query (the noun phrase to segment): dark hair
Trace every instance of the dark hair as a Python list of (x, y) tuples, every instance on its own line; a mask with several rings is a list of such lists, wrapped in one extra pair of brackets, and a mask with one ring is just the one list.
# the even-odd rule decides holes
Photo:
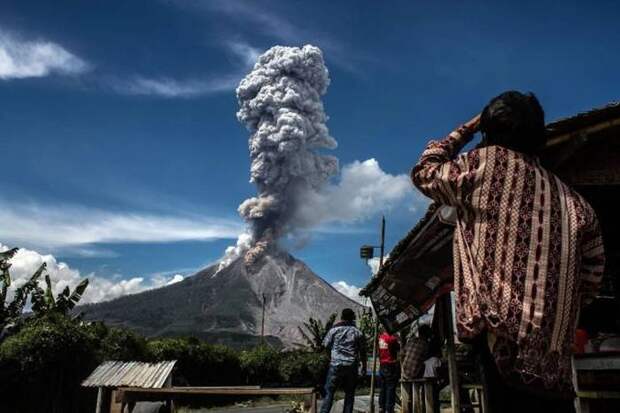
[(341, 316), (341, 320), (346, 321), (354, 321), (356, 318), (355, 312), (350, 308), (346, 308), (342, 310)]
[(524, 94), (517, 91), (507, 91), (492, 99), (485, 107), (482, 112), (480, 122), (480, 129), (483, 135), (483, 142), (487, 145), (497, 145), (530, 155), (534, 154), (546, 144), (544, 112), (536, 96), (531, 93)]

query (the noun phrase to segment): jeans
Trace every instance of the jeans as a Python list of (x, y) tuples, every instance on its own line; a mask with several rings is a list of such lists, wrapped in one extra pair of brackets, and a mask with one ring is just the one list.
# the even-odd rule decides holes
[(338, 366), (330, 365), (327, 376), (325, 386), (325, 393), (326, 393), (321, 406), (320, 413), (329, 413), (331, 409), (335, 392), (338, 387), (341, 387), (345, 393), (343, 413), (352, 413), (354, 401), (357, 378), (357, 364), (352, 365), (340, 365)]
[(379, 373), (380, 379), (379, 408), (380, 412), (390, 413), (394, 413), (394, 411), (396, 400), (396, 391), (399, 381), (400, 371), (400, 367), (398, 363), (381, 364)]

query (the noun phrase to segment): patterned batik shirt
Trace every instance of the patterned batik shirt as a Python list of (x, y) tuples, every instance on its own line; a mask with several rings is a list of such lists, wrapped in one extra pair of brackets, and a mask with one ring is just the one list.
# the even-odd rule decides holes
[(330, 364), (334, 366), (349, 366), (357, 364), (361, 358), (366, 356), (366, 344), (364, 334), (351, 322), (340, 322), (333, 326), (326, 335), (323, 341), (323, 346), (331, 351)]
[(487, 331), (495, 340), (491, 350), (501, 375), (509, 382), (565, 393), (571, 392), (570, 369), (571, 350), (580, 306), (592, 300), (599, 288), (604, 266), (603, 242), (595, 212), (585, 200), (553, 174), (542, 167), (538, 159), (498, 146), (487, 146), (456, 156), (472, 135), (464, 126), (439, 142), (431, 140), (411, 174), (413, 184), (436, 202), (457, 207), (457, 219), (453, 243), (457, 330), (460, 338), (473, 338)]
[(401, 374), (402, 380), (409, 381), (422, 377), (424, 370), (424, 361), (428, 358), (429, 344), (427, 340), (417, 337), (410, 337), (404, 346), (401, 364)]

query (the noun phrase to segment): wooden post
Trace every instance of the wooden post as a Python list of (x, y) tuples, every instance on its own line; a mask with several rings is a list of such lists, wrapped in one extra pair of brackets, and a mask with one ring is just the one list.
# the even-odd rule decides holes
[(437, 303), (441, 306), (435, 310), (441, 310), (443, 318), (443, 325), (446, 341), (448, 365), (449, 369), (449, 376), (451, 391), (451, 399), (452, 411), (456, 413), (460, 413), (461, 409), (460, 402), (460, 386), (457, 367), (455, 350), (451, 298), (449, 293), (443, 295)]
[[(372, 373), (370, 387), (370, 405), (369, 412), (374, 413), (375, 409), (374, 398), (375, 400), (375, 386), (376, 366), (377, 346), (379, 326), (379, 322), (378, 318), (376, 314), (373, 309), (374, 319), (373, 348), (372, 369)], [(385, 246), (385, 218), (383, 215), (381, 225), (381, 233), (380, 254), (380, 258), (379, 269), (381, 269), (383, 265), (384, 252)]]
[(311, 396), (310, 411), (310, 413), (317, 413), (317, 396), (316, 392), (313, 392)]
[(96, 408), (95, 413), (104, 413), (102, 412), (103, 396), (103, 388), (99, 386), (98, 391), (97, 397)]
[(378, 336), (378, 326), (379, 322), (373, 309), (374, 319), (373, 343), (372, 360), (372, 371), (370, 387), (370, 399), (369, 412), (374, 413), (375, 409), (375, 405), (374, 401), (375, 397), (375, 385), (376, 367), (377, 346)]
[(434, 379), (426, 379), (424, 383), (424, 390), (425, 412), (428, 413), (439, 413), (438, 405), (435, 399), (435, 388), (436, 384)]
[(423, 390), (423, 384), (419, 380), (415, 380), (412, 382), (413, 404), (413, 413), (425, 413), (424, 405)]
[(412, 399), (412, 383), (408, 381), (401, 381), (401, 413), (412, 413), (412, 409), (411, 405)]
[(479, 402), (481, 407), (481, 413), (490, 413), (489, 400), (489, 385), (488, 380), (485, 369), (480, 359), (478, 357), (478, 362), (482, 388), (480, 392), (481, 393)]

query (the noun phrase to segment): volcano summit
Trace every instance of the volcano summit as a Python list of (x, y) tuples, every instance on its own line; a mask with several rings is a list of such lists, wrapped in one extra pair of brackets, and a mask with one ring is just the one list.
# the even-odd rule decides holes
[(219, 272), (217, 265), (211, 266), (176, 284), (105, 302), (81, 307), (87, 320), (105, 320), (108, 324), (125, 326), (147, 336), (194, 336), (225, 344), (236, 346), (255, 343), (261, 330), (263, 294), (265, 298), (265, 334), (289, 346), (301, 340), (297, 327), (310, 317), (325, 320), (330, 314), (341, 311), (345, 307), (361, 310), (361, 306), (338, 292), (303, 263), (287, 253), (281, 251), (264, 255), (249, 268), (241, 256)]

